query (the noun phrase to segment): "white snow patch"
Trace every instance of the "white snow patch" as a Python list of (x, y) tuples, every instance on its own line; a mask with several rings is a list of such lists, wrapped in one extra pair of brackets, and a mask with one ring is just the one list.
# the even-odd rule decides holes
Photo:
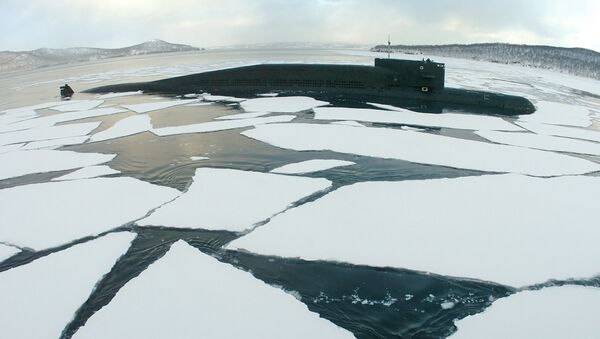
[(597, 259), (600, 255), (600, 248), (597, 243), (600, 233), (597, 223), (597, 196), (600, 191), (600, 178), (583, 176), (547, 178), (538, 178), (511, 174), (472, 177), (392, 182), (364, 182), (342, 187), (315, 201), (287, 211), (274, 217), (266, 224), (229, 244), (228, 249), (243, 249), (259, 254), (301, 258), (309, 260), (332, 260), (381, 267), (397, 267), (445, 275), (485, 280), (515, 286), (521, 286), (545, 282), (550, 279), (589, 278), (600, 273)]
[(188, 191), (172, 202), (160, 207), (148, 217), (136, 223), (143, 226), (161, 226), (185, 228), (197, 228), (215, 230), (226, 230), (239, 232), (252, 228), (255, 224), (272, 216), (286, 209), (290, 204), (316, 192), (324, 190), (331, 186), (331, 181), (320, 178), (311, 178), (227, 169), (205, 168), (198, 168), (195, 173), (194, 180)]
[(40, 127), (47, 127), (52, 126), (58, 123), (108, 115), (125, 112), (127, 110), (111, 107), (106, 108), (101, 108), (85, 111), (73, 112), (57, 114), (23, 121), (1, 127), (0, 128), (0, 132), (6, 132), (22, 130)]
[(14, 151), (20, 149), (26, 143), (20, 143), (18, 144), (12, 144), (1, 146), (0, 147), (0, 154), (1, 154)]
[(185, 105), (187, 107), (204, 106), (208, 106), (214, 104), (210, 102), (199, 102), (197, 103), (196, 103)]
[(223, 96), (204, 94), (206, 95), (202, 95), (202, 97), (205, 101), (220, 102), (226, 102), (237, 103), (247, 100), (244, 98), (239, 98), (228, 96)]
[(535, 113), (528, 115), (520, 115), (518, 121), (521, 122), (531, 122), (582, 127), (587, 127), (592, 124), (591, 120), (589, 108), (581, 106), (572, 105), (561, 103), (541, 101), (536, 104), (537, 108)]
[(279, 95), (279, 93), (260, 93), (262, 94), (257, 94), (257, 96), (262, 97), (275, 97)]
[(53, 182), (20, 186), (0, 190), (0, 213), (3, 221), (0, 225), (0, 241), (40, 250), (64, 244), (87, 236), (94, 235), (110, 230), (142, 217), (151, 210), (179, 195), (179, 190), (150, 184), (133, 178), (119, 177), (117, 178), (99, 178)]
[(316, 100), (314, 98), (298, 96), (292, 96), (290, 97), (270, 97), (249, 99), (241, 103), (241, 107), (248, 112), (263, 112), (267, 111), (269, 112), (292, 113), (310, 110), (319, 106), (329, 105), (328, 102)]
[(102, 100), (84, 100), (82, 101), (59, 105), (60, 106), (51, 107), (51, 109), (63, 112), (78, 111), (83, 111), (90, 110), (100, 105), (105, 101)]
[(600, 144), (592, 142), (552, 136), (542, 135), (525, 132), (511, 132), (489, 131), (476, 131), (475, 134), (493, 142), (524, 147), (554, 151), (567, 152), (583, 154), (600, 155)]
[(59, 338), (63, 330), (74, 317), (77, 310), (89, 297), (98, 281), (109, 272), (116, 262), (128, 249), (135, 236), (135, 233), (121, 232), (108, 235), (40, 258), (28, 264), (13, 268), (0, 274), (0, 327), (4, 338)]
[(329, 159), (315, 159), (289, 164), (274, 169), (269, 172), (275, 173), (286, 174), (300, 174), (321, 171), (337, 167), (353, 165), (355, 164), (354, 162), (341, 160)]
[(168, 253), (120, 289), (112, 301), (94, 314), (74, 335), (73, 339), (94, 338), (191, 338), (198, 335), (198, 328), (204, 338), (354, 338), (351, 333), (322, 318), (292, 296), (255, 278), (249, 273), (239, 270), (228, 264), (222, 263), (180, 240), (172, 246)]
[(269, 114), (271, 114), (271, 112), (255, 112), (251, 113), (244, 113), (228, 115), (217, 117), (216, 120), (224, 120), (243, 119), (254, 118), (262, 116)]
[(19, 150), (17, 151), (0, 154), (0, 180), (30, 174), (72, 169), (100, 164), (110, 161), (117, 155), (114, 154), (86, 153), (80, 153), (69, 151), (45, 150), (31, 150), (23, 151)]
[(288, 122), (297, 117), (293, 115), (283, 115), (279, 116), (245, 119), (239, 119), (223, 121), (214, 121), (188, 125), (168, 127), (152, 129), (151, 132), (159, 136), (165, 136), (177, 134), (196, 133), (202, 133), (248, 127), (262, 124), (275, 123)]
[(90, 137), (86, 135), (84, 136), (78, 136), (74, 137), (62, 138), (47, 140), (40, 141), (30, 142), (21, 148), (21, 150), (46, 149), (55, 149), (63, 146), (70, 145), (76, 145), (85, 143)]
[(191, 155), (190, 160), (194, 161), (209, 160), (209, 158), (208, 157), (200, 156), (192, 156)]
[(561, 286), (559, 287), (549, 287), (539, 290), (523, 291), (498, 300), (482, 313), (469, 316), (455, 322), (458, 331), (450, 337), (454, 339), (465, 338), (511, 338), (515, 339), (544, 338), (548, 339), (559, 338), (596, 338), (600, 332), (600, 324), (597, 320), (598, 310), (600, 303), (600, 288), (580, 286)]
[(334, 121), (330, 123), (335, 124), (350, 126), (357, 127), (365, 127), (365, 125), (353, 120), (344, 120), (340, 121)]
[(113, 169), (108, 166), (104, 165), (95, 166), (85, 167), (65, 175), (51, 180), (55, 181), (70, 180), (82, 179), (86, 179), (108, 175), (121, 173), (120, 171)]
[(406, 124), (410, 125), (440, 127), (451, 128), (477, 130), (493, 130), (522, 131), (521, 128), (502, 119), (497, 117), (478, 115), (450, 113), (445, 113), (437, 114), (416, 112), (387, 105), (371, 104), (393, 108), (393, 110), (366, 109), (333, 107), (315, 108), (315, 119), (324, 120), (354, 120), (381, 123)]
[(450, 309), (452, 309), (455, 305), (455, 303), (451, 301), (447, 301), (440, 304), (441, 308), (445, 310)]
[(120, 92), (118, 93), (110, 93), (98, 96), (98, 99), (104, 100), (105, 99), (110, 99), (120, 97), (128, 96), (139, 95), (143, 94), (143, 91), (139, 90), (141, 91)]
[(301, 151), (310, 150), (323, 150), (384, 158), (399, 159), (420, 163), (493, 172), (513, 172), (539, 176), (546, 176), (587, 173), (600, 170), (600, 165), (586, 160), (556, 153), (454, 138), (431, 134), (387, 128), (356, 127), (328, 124), (311, 124), (289, 123), (261, 125), (254, 129), (242, 132), (245, 136), (280, 147)]
[(91, 123), (86, 123), (63, 125), (59, 126), (43, 127), (25, 130), (4, 133), (0, 133), (0, 145), (6, 145), (8, 144), (55, 139), (87, 135), (88, 134), (99, 126), (101, 122), (89, 122)]
[(175, 106), (182, 105), (190, 104), (199, 101), (196, 99), (188, 99), (184, 100), (177, 100), (157, 102), (144, 103), (128, 105), (123, 105), (126, 109), (139, 113), (146, 113), (152, 111), (159, 110)]
[(535, 123), (525, 122), (518, 122), (516, 123), (528, 130), (538, 134), (559, 136), (577, 139), (581, 139), (593, 141), (600, 142), (600, 131), (596, 130), (571, 127), (556, 126), (552, 125)]
[(0, 244), (0, 263), (12, 256), (18, 253), (19, 251), (20, 250), (15, 247), (9, 246), (2, 244)]
[(112, 126), (105, 130), (92, 135), (89, 142), (95, 142), (118, 138), (148, 131), (153, 128), (150, 116), (146, 114), (140, 114), (142, 115), (130, 116), (118, 121)]

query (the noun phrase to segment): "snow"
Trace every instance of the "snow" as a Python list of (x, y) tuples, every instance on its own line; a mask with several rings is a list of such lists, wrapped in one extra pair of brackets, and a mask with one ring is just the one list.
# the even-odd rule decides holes
[(16, 143), (54, 139), (79, 136), (83, 136), (88, 134), (99, 126), (101, 122), (89, 122), (91, 123), (86, 123), (63, 125), (59, 126), (43, 127), (25, 130), (4, 133), (0, 133), (0, 145), (4, 145)]
[(135, 236), (135, 233), (122, 232), (111, 234), (40, 258), (28, 264), (0, 273), (0, 326), (3, 338), (59, 338), (64, 328), (74, 317), (77, 310), (89, 297), (98, 281), (109, 272), (116, 262), (128, 249)]
[(0, 180), (30, 174), (72, 169), (100, 164), (110, 161), (117, 155), (114, 154), (86, 153), (79, 153), (71, 151), (43, 150), (31, 150), (23, 151), (19, 150), (17, 151), (0, 154)]
[(19, 251), (20, 250), (15, 247), (9, 246), (2, 244), (0, 244), (0, 263), (19, 252)]
[(142, 115), (130, 116), (118, 121), (114, 125), (103, 131), (97, 133), (91, 136), (90, 142), (95, 142), (127, 136), (151, 130), (153, 128), (150, 116), (146, 114), (140, 114)]
[(293, 113), (310, 110), (316, 107), (330, 104), (324, 101), (320, 101), (310, 97), (294, 96), (289, 97), (269, 97), (250, 99), (245, 101), (240, 104), (243, 109), (247, 112), (267, 112)]
[(62, 146), (71, 145), (76, 145), (85, 143), (90, 137), (86, 135), (84, 136), (78, 136), (74, 137), (62, 138), (47, 140), (40, 141), (30, 142), (21, 148), (21, 150), (46, 149), (54, 149), (58, 148)]
[(329, 159), (315, 159), (289, 164), (274, 169), (269, 172), (275, 173), (286, 174), (300, 174), (321, 171), (337, 167), (353, 165), (355, 164), (354, 162), (341, 160)]
[(288, 122), (297, 117), (293, 115), (283, 115), (279, 116), (247, 119), (239, 119), (223, 121), (214, 121), (188, 125), (168, 127), (152, 129), (151, 132), (159, 136), (165, 136), (178, 134), (195, 133), (202, 133), (248, 127), (262, 124), (275, 123)]
[(312, 194), (329, 188), (332, 184), (329, 180), (318, 178), (310, 178), (228, 169), (206, 168), (200, 168), (196, 170), (193, 182), (189, 189), (176, 200), (159, 208), (148, 217), (136, 223), (140, 226), (161, 226), (183, 228), (194, 228), (214, 230), (226, 230), (238, 232), (250, 229), (256, 224), (286, 209), (290, 204)]
[(0, 241), (40, 250), (57, 246), (88, 236), (95, 235), (115, 228), (145, 216), (151, 210), (179, 196), (179, 190), (150, 184), (133, 178), (119, 177), (117, 178), (99, 178), (51, 182), (13, 187), (0, 190), (0, 213), (2, 220), (0, 227)]
[(533, 122), (551, 124), (584, 127), (588, 127), (591, 123), (590, 112), (588, 108), (583, 106), (579, 106), (553, 102), (540, 101), (536, 104), (537, 108), (535, 113), (528, 115), (520, 115), (518, 121), (521, 122)]
[(130, 92), (110, 93), (98, 96), (98, 99), (102, 99), (101, 100), (114, 98), (127, 96), (138, 95), (143, 94), (143, 91), (130, 91)]
[(65, 104), (57, 106), (50, 108), (53, 110), (57, 110), (62, 112), (79, 111), (83, 111), (90, 110), (100, 105), (105, 101), (101, 100), (84, 100), (78, 102)]
[(475, 131), (476, 134), (490, 141), (498, 143), (518, 146), (545, 150), (576, 153), (583, 154), (600, 155), (600, 144), (592, 142), (559, 137), (518, 132), (483, 131)]
[(188, 107), (205, 106), (209, 106), (213, 104), (214, 103), (208, 102), (197, 102), (199, 103), (195, 103), (186, 105), (184, 105)]
[(374, 109), (346, 108), (336, 107), (315, 108), (315, 119), (324, 120), (354, 120), (381, 123), (406, 124), (410, 125), (440, 127), (476, 130), (494, 130), (521, 131), (521, 128), (500, 118), (480, 115), (449, 113), (436, 114), (415, 112), (408, 110), (386, 105), (377, 105), (393, 108), (393, 111)]
[(194, 161), (209, 160), (209, 158), (208, 157), (200, 156), (192, 156), (191, 155), (190, 160)]
[(19, 149), (24, 145), (26, 144), (22, 143), (19, 143), (21, 144), (12, 144), (1, 146), (0, 147), (0, 154), (1, 154), (14, 151)]
[(593, 141), (600, 142), (600, 131), (596, 130), (587, 129), (570, 127), (556, 126), (552, 125), (535, 123), (527, 122), (516, 122), (521, 126), (526, 129), (535, 133), (545, 135), (551, 135), (572, 138), (577, 139), (581, 139)]
[(85, 167), (65, 175), (51, 180), (55, 181), (85, 179), (115, 174), (117, 174), (121, 172), (113, 169), (108, 166), (104, 165), (95, 166)]
[(254, 278), (251, 274), (237, 269), (230, 265), (222, 263), (180, 240), (174, 244), (166, 255), (152, 264), (143, 272), (120, 289), (112, 301), (93, 315), (74, 335), (73, 339), (99, 338), (196, 338), (200, 336), (206, 338), (354, 338), (351, 333), (331, 323), (312, 312), (302, 303), (283, 291)]
[(516, 339), (523, 338), (596, 338), (600, 332), (600, 324), (597, 320), (598, 310), (600, 303), (600, 288), (595, 287), (575, 286), (566, 285), (558, 287), (549, 287), (539, 290), (523, 291), (495, 301), (489, 308), (482, 313), (469, 316), (456, 322), (458, 331), (450, 337), (454, 339), (465, 338), (512, 338)]
[(341, 121), (334, 121), (330, 123), (334, 124), (345, 125), (349, 126), (358, 127), (365, 127), (365, 125), (353, 120), (345, 120)]
[(269, 93), (265, 93), (257, 94), (257, 96), (262, 97), (275, 97), (279, 95), (279, 93), (273, 92)]
[(600, 230), (597, 226), (597, 196), (600, 191), (600, 177), (576, 176), (570, 177), (538, 178), (512, 174), (455, 178), (388, 182), (365, 182), (342, 187), (317, 200), (287, 211), (274, 217), (266, 224), (228, 245), (228, 249), (242, 249), (259, 254), (286, 257), (298, 257), (308, 260), (329, 260), (381, 267), (395, 267), (452, 276), (484, 280), (518, 287), (545, 282), (550, 279), (589, 278), (600, 273), (597, 259), (600, 255), (600, 248), (597, 244)]
[(125, 112), (127, 110), (111, 107), (101, 108), (85, 111), (71, 112), (52, 115), (23, 121), (0, 127), (0, 132), (5, 132), (22, 130), (39, 127), (45, 127), (52, 126), (59, 123), (76, 120), (108, 115)]
[(222, 120), (243, 119), (254, 118), (270, 114), (272, 113), (270, 112), (256, 112), (252, 113), (244, 113), (227, 115), (215, 118), (217, 119), (215, 120)]
[(188, 99), (186, 100), (177, 100), (157, 102), (145, 103), (136, 104), (128, 105), (123, 105), (126, 109), (139, 113), (146, 113), (152, 111), (159, 110), (180, 105), (185, 105), (199, 101), (196, 99)]
[(230, 96), (223, 96), (204, 94), (206, 95), (202, 95), (202, 97), (205, 101), (224, 102), (238, 103), (247, 100), (244, 98), (238, 98)]
[(242, 132), (245, 136), (280, 147), (299, 151), (312, 150), (329, 150), (337, 152), (392, 159), (399, 159), (419, 163), (494, 172), (512, 172), (540, 176), (546, 176), (587, 173), (600, 170), (600, 165), (586, 160), (555, 153), (504, 145), (499, 145), (418, 132), (387, 128), (356, 127), (330, 124), (311, 124), (289, 123), (281, 124), (259, 125), (254, 129)]

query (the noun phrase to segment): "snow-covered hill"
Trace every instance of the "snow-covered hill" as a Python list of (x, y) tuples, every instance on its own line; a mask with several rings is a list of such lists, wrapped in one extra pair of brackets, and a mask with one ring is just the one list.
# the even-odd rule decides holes
[[(392, 52), (411, 54), (421, 54), (480, 60), (508, 64), (519, 64), (530, 67), (549, 69), (561, 72), (600, 80), (600, 53), (588, 49), (578, 48), (565, 48), (548, 46), (507, 44), (503, 43), (485, 43), (464, 45), (459, 44), (443, 45), (391, 45)], [(384, 52), (388, 51), (388, 45), (377, 45), (370, 50)]]
[(47, 66), (77, 62), (89, 61), (108, 58), (138, 55), (175, 52), (192, 51), (196, 51), (201, 49), (192, 46), (180, 44), (174, 44), (159, 40), (154, 40), (123, 48), (111, 49), (79, 47), (60, 49), (42, 48), (31, 51), (22, 51), (18, 52), (6, 51), (0, 52), (0, 73), (22, 70), (27, 70)]

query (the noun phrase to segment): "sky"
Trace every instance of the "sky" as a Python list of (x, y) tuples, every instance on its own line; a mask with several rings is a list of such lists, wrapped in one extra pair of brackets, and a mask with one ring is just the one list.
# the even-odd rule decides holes
[(154, 39), (208, 48), (224, 46), (289, 42), (336, 43), (367, 45), (386, 43), (389, 33), (393, 44), (430, 44), (500, 42), (549, 45), (565, 47), (582, 47), (600, 51), (600, 1), (596, 0), (506, 0), (502, 1), (488, 0), (239, 0), (0, 0), (0, 50), (29, 50), (42, 47), (59, 48), (80, 46), (111, 48), (127, 46)]

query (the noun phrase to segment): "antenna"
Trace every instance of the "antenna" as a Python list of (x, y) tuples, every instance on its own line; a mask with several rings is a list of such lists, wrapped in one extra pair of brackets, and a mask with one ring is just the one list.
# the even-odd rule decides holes
[(390, 59), (391, 47), (390, 35), (388, 33), (388, 59)]

